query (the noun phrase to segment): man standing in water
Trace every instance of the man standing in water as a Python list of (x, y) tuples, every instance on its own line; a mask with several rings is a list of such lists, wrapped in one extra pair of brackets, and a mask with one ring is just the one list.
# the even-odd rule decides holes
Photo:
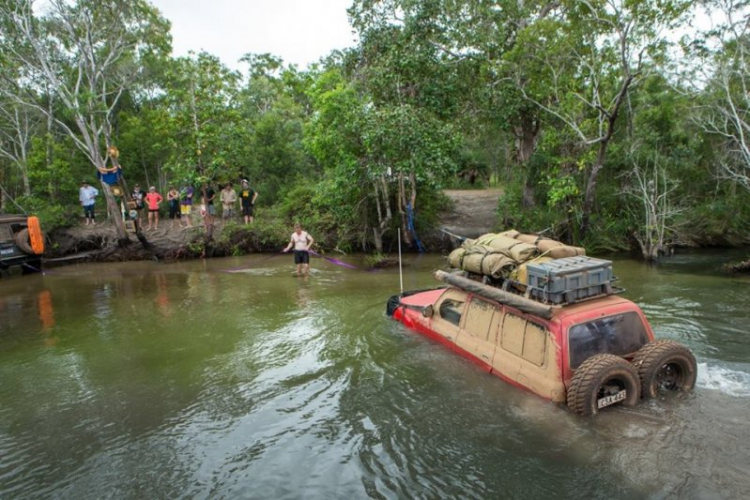
[(304, 270), (304, 275), (309, 275), (309, 251), (314, 243), (314, 240), (307, 232), (303, 231), (300, 223), (295, 223), (294, 227), (295, 231), (292, 233), (290, 241), (288, 245), (282, 252), (286, 253), (294, 246), (294, 261), (297, 266), (296, 271), (296, 276), (302, 276)]

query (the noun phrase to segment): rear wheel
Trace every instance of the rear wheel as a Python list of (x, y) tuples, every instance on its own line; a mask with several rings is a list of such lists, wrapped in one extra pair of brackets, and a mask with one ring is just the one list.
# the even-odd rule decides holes
[(34, 253), (30, 240), (29, 231), (26, 227), (18, 232), (14, 236), (14, 241), (17, 247), (24, 253), (33, 255)]
[(661, 393), (690, 390), (694, 388), (697, 376), (697, 364), (694, 356), (685, 346), (670, 340), (659, 340), (645, 345), (635, 355), (633, 363), (638, 372), (642, 388), (642, 394), (644, 398), (656, 398)]
[(619, 404), (630, 406), (636, 405), (640, 397), (641, 389), (637, 371), (632, 365), (622, 358), (607, 353), (593, 356), (580, 365), (573, 376), (567, 395), (567, 403), (569, 408), (581, 416), (590, 416), (595, 415), (606, 407)]

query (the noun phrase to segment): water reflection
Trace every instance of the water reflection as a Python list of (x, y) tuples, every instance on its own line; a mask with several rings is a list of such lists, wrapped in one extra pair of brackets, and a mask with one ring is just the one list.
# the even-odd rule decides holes
[[(585, 420), (488, 375), (435, 343), (414, 334), (383, 315), (385, 299), (399, 287), (397, 270), (369, 274), (317, 261), (309, 279), (291, 278), (289, 262), (265, 256), (164, 265), (149, 262), (62, 268), (44, 277), (0, 282), (0, 497), (222, 497), (231, 498), (434, 497), (497, 498), (501, 497), (740, 498), (750, 487), (746, 474), (750, 459), (745, 419), (750, 407), (750, 343), (743, 332), (750, 287), (727, 290), (727, 280), (714, 274), (649, 268), (624, 259), (615, 264), (629, 297), (642, 304), (658, 335), (690, 344), (699, 357), (699, 389), (692, 393)], [(440, 257), (426, 256), (407, 261), (406, 288), (435, 286), (429, 271), (442, 265)], [(47, 346), (39, 337), (58, 341)]]

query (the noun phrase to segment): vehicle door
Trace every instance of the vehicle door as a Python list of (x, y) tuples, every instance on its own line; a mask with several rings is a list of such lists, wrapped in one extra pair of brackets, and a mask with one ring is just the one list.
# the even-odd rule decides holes
[(486, 364), (489, 372), (495, 352), (496, 344), (497, 327), (492, 328), (495, 323), (495, 316), (500, 314), (498, 310), (499, 306), (473, 295), (465, 309), (465, 315), (457, 345), (480, 361)]
[(453, 289), (447, 289), (435, 303), (431, 324), (432, 330), (439, 335), (451, 342), (456, 342), (460, 334), (460, 330), (468, 297), (467, 293), (461, 290)]
[(557, 360), (558, 349), (548, 328), (543, 321), (528, 316), (507, 307), (499, 330), (498, 345), (493, 362), (493, 370), (512, 381), (546, 398), (556, 401), (563, 401), (565, 392)]

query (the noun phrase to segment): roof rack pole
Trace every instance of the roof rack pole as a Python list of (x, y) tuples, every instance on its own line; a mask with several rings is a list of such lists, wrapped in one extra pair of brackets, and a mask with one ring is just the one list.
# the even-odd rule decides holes
[(524, 312), (534, 314), (546, 319), (552, 319), (552, 307), (544, 305), (494, 287), (487, 285), (453, 274), (438, 270), (435, 274), (436, 279), (453, 286), (457, 287), (484, 297), (516, 308)]

